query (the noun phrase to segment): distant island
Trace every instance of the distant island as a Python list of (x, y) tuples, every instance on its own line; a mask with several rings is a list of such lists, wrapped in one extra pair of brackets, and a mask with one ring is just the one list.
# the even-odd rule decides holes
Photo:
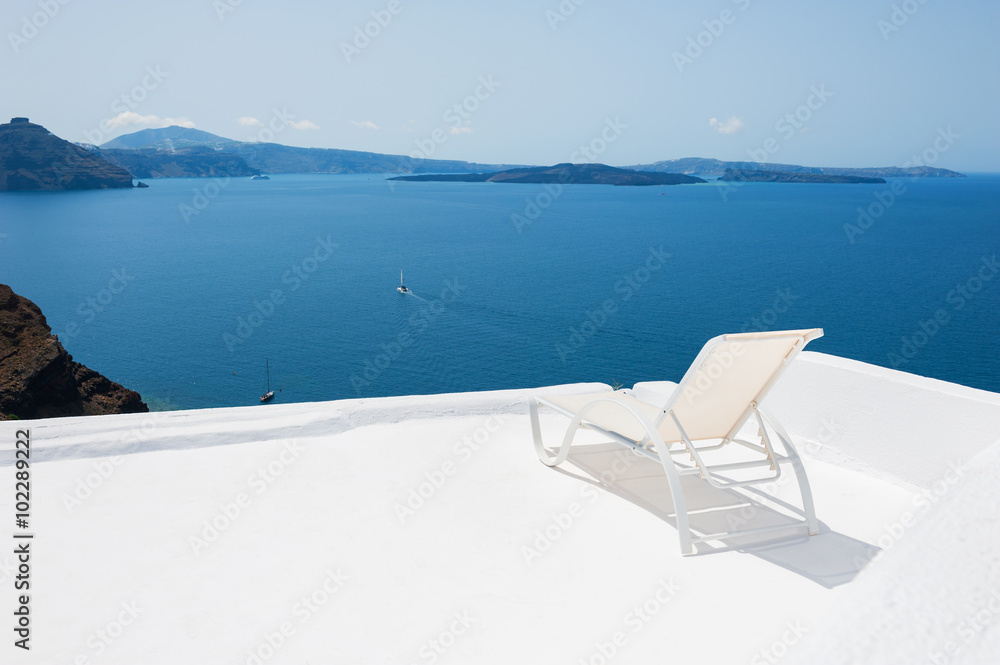
[(848, 184), (883, 184), (887, 181), (880, 177), (868, 177), (852, 175), (837, 175), (817, 173), (790, 172), (753, 169), (739, 169), (727, 168), (722, 176), (717, 180), (731, 182), (760, 182), (783, 183), (825, 183)]
[(10, 123), (0, 124), (0, 191), (36, 191), (77, 190), (111, 188), (131, 188), (133, 177), (128, 171), (107, 161), (100, 156), (53, 135), (42, 126), (29, 122), (28, 118), (14, 117)]
[(427, 182), (425, 181), (450, 182), (486, 182), (528, 184), (590, 184), (624, 186), (644, 186), (690, 184), (707, 182), (701, 178), (679, 174), (643, 172), (613, 167), (601, 164), (580, 164), (563, 163), (552, 166), (516, 168), (492, 173), (407, 175), (394, 177), (388, 180)]
[[(484, 164), (452, 160), (418, 159), (406, 156), (334, 149), (301, 148), (272, 143), (233, 140), (197, 129), (172, 126), (159, 129), (148, 129), (121, 136), (93, 148), (112, 162), (130, 170), (136, 177), (209, 176), (223, 171), (231, 175), (257, 173), (325, 173), (466, 174), (481, 175), (528, 167), (522, 164)], [(719, 178), (727, 168), (867, 177), (965, 177), (960, 173), (940, 168), (918, 167), (833, 168), (747, 162), (731, 162), (701, 158), (686, 158), (619, 167), (629, 171), (680, 174), (704, 178)], [(218, 156), (214, 161), (204, 149), (209, 149)], [(199, 147), (203, 152), (191, 152)]]
[(728, 161), (691, 157), (623, 167), (631, 169), (646, 171), (680, 173), (705, 177), (722, 177), (727, 169), (763, 171), (776, 171), (786, 173), (807, 173), (880, 178), (899, 177), (966, 177), (961, 173), (950, 170), (925, 166), (907, 167), (874, 167), (856, 168), (812, 167), (788, 164)]
[[(465, 175), (460, 181), (546, 182), (544, 171), (560, 167), (536, 167), (514, 164), (485, 164), (453, 160), (443, 160), (336, 149), (291, 147), (275, 143), (231, 140), (202, 130), (176, 126), (143, 130), (120, 136), (99, 146), (66, 142), (25, 118), (14, 118), (11, 123), (0, 125), (0, 190), (44, 190), (130, 187), (132, 178), (188, 177), (249, 177), (263, 173), (390, 174), (429, 174), (434, 181), (446, 174)], [(929, 167), (832, 168), (746, 162), (731, 162), (700, 158), (685, 158), (617, 168), (619, 173), (559, 173), (554, 177), (570, 177), (572, 182), (600, 184), (641, 185), (681, 184), (725, 176), (726, 169), (869, 178), (908, 177), (965, 177), (959, 172)], [(818, 182), (808, 179), (782, 182)]]
[(182, 177), (249, 176), (261, 173), (321, 173), (340, 174), (429, 173), (471, 173), (488, 170), (495, 171), (516, 165), (481, 164), (450, 160), (416, 159), (407, 156), (335, 149), (291, 147), (275, 143), (232, 140), (200, 130), (176, 126), (143, 130), (118, 137), (99, 146), (88, 146), (94, 153), (129, 171), (137, 178)]

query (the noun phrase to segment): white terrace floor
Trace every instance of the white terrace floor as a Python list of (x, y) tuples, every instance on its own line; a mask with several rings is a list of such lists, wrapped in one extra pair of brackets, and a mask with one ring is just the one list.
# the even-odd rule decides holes
[[(532, 449), (524, 391), (402, 398), (0, 423), (0, 516), (12, 526), (1, 538), (13, 543), (14, 430), (29, 428), (32, 445), (31, 651), (13, 648), (13, 544), (0, 549), (0, 614), (6, 617), (0, 662), (33, 664), (242, 663), (768, 663), (850, 628), (842, 604), (879, 584), (878, 572), (931, 512), (940, 512), (968, 475), (895, 461), (885, 434), (863, 427), (865, 417), (897, 417), (926, 396), (941, 393), (958, 405), (1000, 420), (1000, 397), (808, 352), (797, 359), (774, 405), (800, 443), (822, 525), (821, 535), (766, 545), (709, 549), (681, 558), (661, 470), (649, 461), (601, 444), (581, 448), (560, 471), (540, 465)], [(967, 572), (997, 556), (996, 523), (970, 563)], [(985, 424), (966, 433), (961, 456), (985, 449)], [(543, 411), (542, 426), (548, 440), (560, 437), (567, 421)], [(867, 390), (884, 394), (865, 414), (847, 413)], [(822, 379), (826, 398), (802, 399), (801, 383)], [(823, 647), (828, 662), (852, 662), (844, 651)], [(720, 495), (701, 491), (693, 504), (717, 504)], [(650, 397), (667, 384), (641, 384), (636, 393)], [(980, 630), (975, 645), (990, 644), (998, 631)], [(770, 519), (768, 510), (743, 513), (747, 520)], [(839, 390), (845, 403), (829, 403)], [(596, 386), (563, 386), (575, 392)], [(613, 468), (613, 483), (600, 479)]]

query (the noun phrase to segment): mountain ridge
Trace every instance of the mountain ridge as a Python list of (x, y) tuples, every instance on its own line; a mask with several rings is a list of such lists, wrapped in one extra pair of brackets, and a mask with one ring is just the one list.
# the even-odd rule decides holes
[[(233, 153), (246, 163), (247, 175), (257, 172), (276, 173), (494, 173), (517, 168), (537, 168), (523, 165), (487, 164), (457, 160), (415, 159), (409, 156), (329, 148), (302, 148), (275, 143), (238, 141), (204, 131), (176, 126), (142, 130), (117, 137), (97, 147), (101, 154), (111, 149), (119, 152), (109, 153), (108, 160), (140, 171), (143, 175), (133, 172), (136, 177), (170, 177), (136, 156), (126, 159), (120, 150), (152, 149), (169, 152), (206, 146), (218, 151)], [(719, 178), (728, 169), (882, 178), (891, 177), (965, 177), (963, 173), (929, 166), (899, 167), (816, 167), (791, 164), (720, 160), (709, 158), (689, 157), (617, 167), (632, 171), (679, 174)], [(213, 175), (206, 170), (199, 172), (187, 172), (188, 176)]]
[(964, 174), (950, 170), (926, 166), (904, 167), (813, 167), (790, 164), (740, 161), (726, 161), (710, 158), (689, 157), (623, 167), (629, 169), (659, 172), (668, 172), (702, 176), (717, 177), (724, 175), (726, 169), (758, 171), (777, 171), (787, 173), (810, 173), (827, 175), (869, 177), (966, 177)]
[[(233, 172), (228, 175), (250, 175), (260, 173), (470, 173), (487, 170), (498, 171), (520, 165), (484, 164), (455, 160), (415, 159), (408, 156), (329, 148), (303, 148), (275, 143), (238, 141), (200, 130), (175, 126), (143, 130), (118, 137), (93, 148), (110, 161), (130, 170), (137, 177), (210, 177), (208, 162), (200, 164), (190, 163), (186, 172), (180, 173), (176, 168), (168, 172), (158, 165), (171, 162), (165, 155), (181, 151), (207, 147), (221, 154), (231, 155), (245, 162), (246, 173)], [(147, 151), (140, 154), (127, 154), (136, 150)], [(158, 155), (148, 150), (158, 151)]]
[(174, 125), (162, 128), (150, 128), (119, 136), (98, 146), (101, 150), (110, 149), (158, 148), (171, 149), (196, 145), (229, 145), (239, 143), (239, 141), (227, 138), (202, 130)]
[(852, 175), (818, 173), (790, 172), (771, 170), (759, 170), (727, 168), (724, 174), (717, 180), (725, 182), (754, 182), (787, 183), (836, 184), (882, 184), (886, 182), (883, 178)]

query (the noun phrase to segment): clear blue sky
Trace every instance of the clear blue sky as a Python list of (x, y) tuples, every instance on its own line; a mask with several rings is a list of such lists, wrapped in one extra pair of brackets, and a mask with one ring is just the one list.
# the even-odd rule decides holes
[[(432, 157), (487, 162), (549, 164), (573, 159), (582, 144), (602, 148), (595, 161), (623, 165), (689, 156), (742, 160), (771, 147), (767, 161), (829, 166), (901, 165), (925, 151), (935, 166), (968, 171), (1000, 171), (1000, 39), (1000, 3), (983, 0), (845, 0), (838, 2), (715, 0), (708, 2), (573, 0), (370, 0), (350, 2), (240, 0), (148, 2), (61, 0), (4, 0), (0, 6), (0, 118), (27, 116), (68, 140), (102, 139), (173, 121), (236, 139), (271, 138), (261, 130), (275, 119), (277, 143), (407, 154), (421, 150)], [(374, 11), (386, 25), (369, 24), (370, 43), (354, 39), (373, 19)], [(293, 117), (275, 117), (276, 108)]]

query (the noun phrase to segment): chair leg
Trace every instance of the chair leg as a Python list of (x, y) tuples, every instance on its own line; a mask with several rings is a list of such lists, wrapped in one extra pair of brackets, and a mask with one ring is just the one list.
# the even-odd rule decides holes
[[(567, 459), (569, 447), (568, 441), (564, 441), (563, 445), (555, 457), (551, 456), (544, 446), (541, 433), (538, 412), (539, 409), (538, 404), (534, 397), (528, 396), (529, 411), (533, 441), (535, 449), (540, 461), (544, 464), (551, 467), (557, 466)], [(571, 442), (570, 433), (567, 431), (567, 439)]]
[(769, 415), (762, 413), (758, 408), (758, 414), (761, 418), (761, 427), (765, 426), (764, 420), (778, 436), (792, 465), (793, 471), (799, 486), (809, 534), (810, 536), (819, 534), (819, 527), (810, 486), (803, 465), (788, 433), (779, 422)]
[(695, 554), (696, 550), (692, 541), (689, 520), (679, 474), (669, 453), (669, 448), (655, 430), (651, 430), (653, 442), (666, 476), (673, 504), (677, 527), (681, 554), (685, 556)]

